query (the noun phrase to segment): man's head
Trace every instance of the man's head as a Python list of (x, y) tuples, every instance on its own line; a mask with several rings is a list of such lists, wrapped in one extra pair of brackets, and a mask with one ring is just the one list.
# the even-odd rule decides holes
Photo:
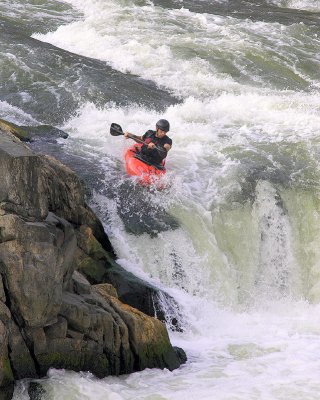
[(156, 128), (157, 134), (160, 138), (161, 137), (165, 136), (168, 131), (170, 130), (170, 126), (169, 122), (165, 119), (160, 119), (156, 124)]

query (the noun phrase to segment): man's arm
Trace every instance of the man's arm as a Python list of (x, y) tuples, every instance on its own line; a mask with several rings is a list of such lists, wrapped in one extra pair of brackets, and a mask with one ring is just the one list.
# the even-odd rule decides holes
[(142, 136), (135, 135), (129, 132), (125, 132), (124, 135), (124, 136), (127, 140), (128, 138), (132, 139), (138, 143), (141, 143), (142, 139), (143, 140)]
[(171, 148), (172, 146), (170, 144), (166, 143), (166, 145), (165, 143), (163, 147), (166, 149), (167, 153)]
[(164, 150), (159, 146), (155, 145), (155, 143), (151, 142), (147, 145), (147, 148), (151, 150), (153, 149), (156, 149), (158, 152), (163, 153), (167, 152), (171, 149), (171, 145), (167, 144), (167, 143), (162, 146), (164, 149)]

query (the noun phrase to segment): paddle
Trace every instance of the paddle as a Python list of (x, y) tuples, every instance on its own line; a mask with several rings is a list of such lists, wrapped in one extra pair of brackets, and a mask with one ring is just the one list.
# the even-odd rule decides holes
[(121, 126), (120, 125), (115, 123), (111, 123), (110, 130), (110, 134), (113, 136), (117, 136), (124, 135), (124, 133)]
[[(124, 135), (124, 133), (121, 126), (119, 124), (115, 123), (111, 123), (110, 130), (110, 134), (113, 136), (117, 136)], [(128, 134), (129, 137), (138, 142), (143, 144), (147, 145), (149, 144), (142, 140), (132, 136), (133, 135)], [(167, 151), (163, 149), (162, 149), (157, 146), (155, 146), (156, 150), (163, 153)]]

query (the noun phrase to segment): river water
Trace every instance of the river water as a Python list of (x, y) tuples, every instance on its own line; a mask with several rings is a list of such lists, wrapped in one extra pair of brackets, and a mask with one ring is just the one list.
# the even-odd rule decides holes
[[(0, 6), (0, 113), (3, 118), (22, 125), (53, 125), (69, 133), (70, 137), (57, 143), (63, 154), (74, 154), (93, 168), (82, 167), (82, 175), (91, 178), (92, 205), (102, 219), (122, 266), (170, 293), (181, 306), (176, 314), (184, 328), (183, 333), (170, 331), (171, 342), (185, 349), (189, 362), (176, 371), (148, 370), (126, 376), (97, 379), (90, 374), (51, 370), (41, 382), (45, 390), (44, 399), (245, 400), (318, 400), (320, 391), (320, 170), (319, 166), (320, 146), (320, 0), (197, 0), (66, 0), (2, 0)], [(161, 117), (170, 119), (173, 147), (168, 156), (165, 191), (140, 189), (124, 172), (123, 153), (129, 143), (121, 137), (112, 137), (107, 131), (111, 121), (134, 133), (142, 134)], [(28, 399), (28, 382), (17, 383), (14, 399)]]

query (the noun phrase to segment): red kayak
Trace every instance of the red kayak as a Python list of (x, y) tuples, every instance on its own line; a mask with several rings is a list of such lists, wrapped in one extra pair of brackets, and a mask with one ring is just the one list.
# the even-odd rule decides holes
[(147, 161), (143, 161), (139, 154), (139, 151), (142, 144), (133, 144), (125, 153), (125, 162), (126, 170), (127, 174), (131, 176), (135, 176), (139, 177), (139, 182), (142, 184), (147, 186), (156, 182), (166, 173), (166, 168), (165, 170), (164, 164), (157, 166), (147, 163)]

